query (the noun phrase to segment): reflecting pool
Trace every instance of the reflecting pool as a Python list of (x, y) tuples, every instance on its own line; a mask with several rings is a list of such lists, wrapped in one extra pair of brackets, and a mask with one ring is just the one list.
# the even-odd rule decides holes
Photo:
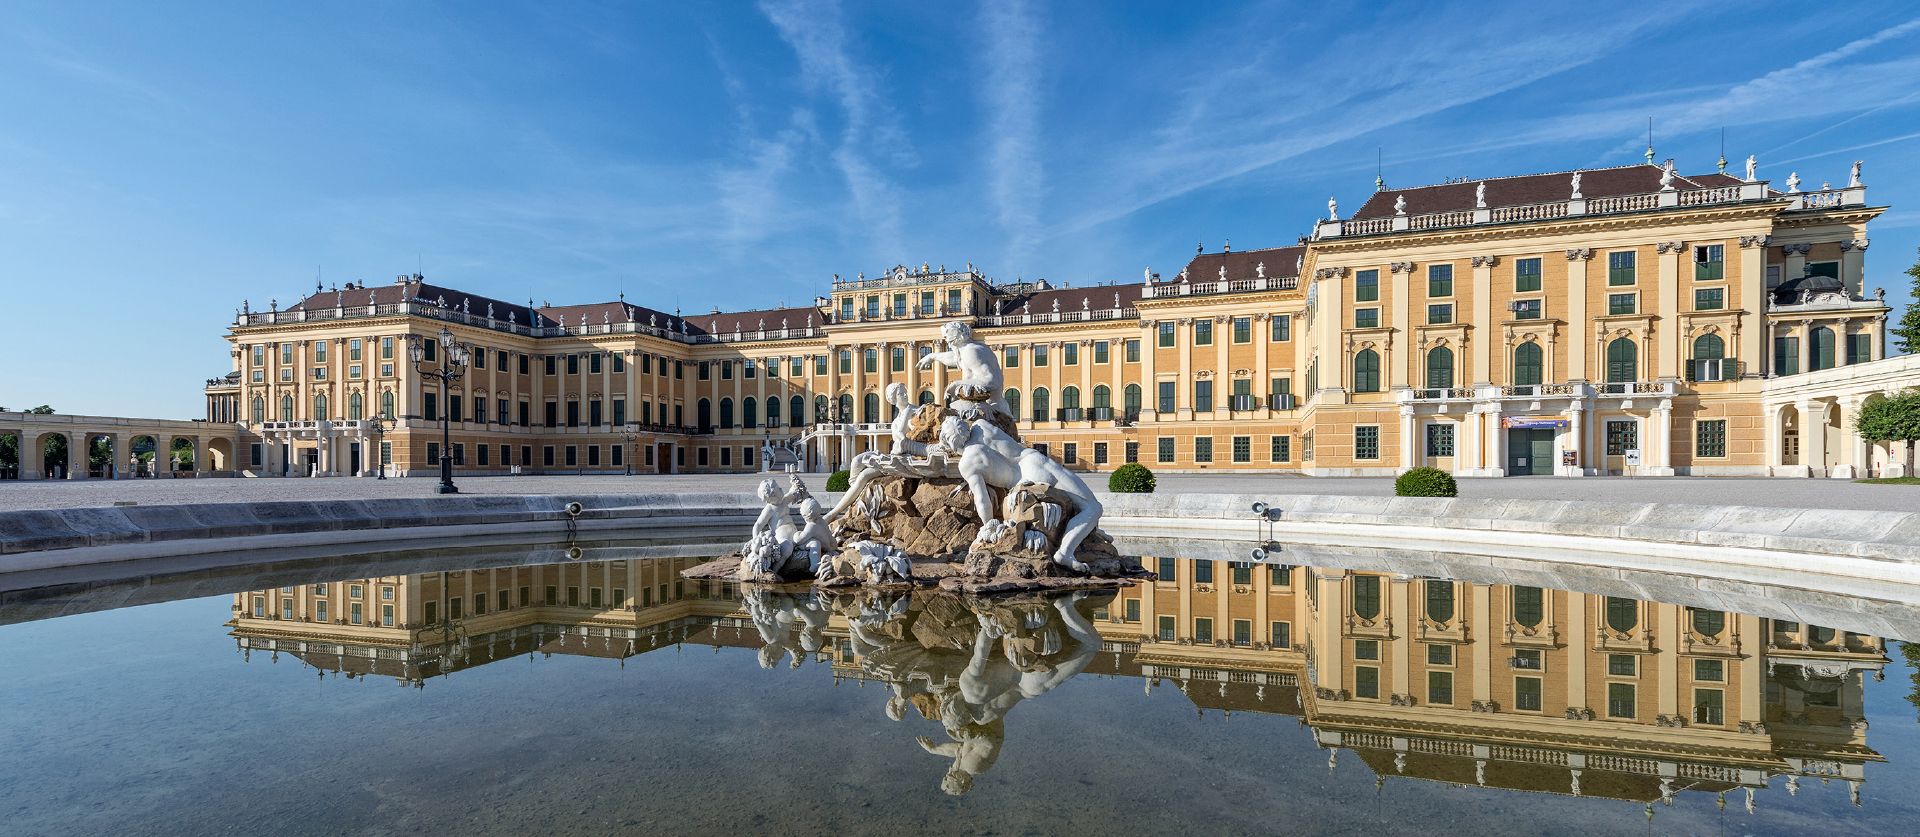
[(1471, 558), (1384, 552), (1289, 554), (1301, 565), (1147, 556), (1163, 580), (1109, 592), (986, 598), (862, 591), (833, 595), (680, 579), (709, 552), (607, 543), (584, 549), (498, 546), (283, 564), (252, 571), (53, 584), (0, 596), (0, 830), (16, 833), (603, 833), (614, 831), (833, 833), (1249, 833), (1306, 831), (1556, 833), (1911, 831), (1920, 820), (1916, 680), (1909, 647), (1869, 628), (1905, 625), (1905, 607), (1769, 589), (1744, 613), (1704, 594), (1661, 603), (1603, 583), (1583, 592), (1473, 575)]

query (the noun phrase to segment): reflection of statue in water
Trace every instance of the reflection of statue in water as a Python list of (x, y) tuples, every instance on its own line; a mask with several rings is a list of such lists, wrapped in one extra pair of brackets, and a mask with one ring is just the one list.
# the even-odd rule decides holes
[(743, 605), (763, 643), (757, 657), (762, 669), (772, 669), (788, 654), (792, 655), (791, 667), (798, 668), (803, 662), (805, 654), (817, 652), (824, 646), (824, 632), (829, 616), (811, 589), (793, 593), (770, 589), (745, 590)]
[(846, 618), (851, 649), (867, 674), (888, 684), (887, 717), (902, 720), (910, 707), (926, 719), (939, 721), (949, 741), (918, 738), (923, 750), (952, 760), (940, 787), (950, 794), (965, 794), (977, 777), (995, 764), (1005, 740), (1005, 715), (1021, 701), (1047, 693), (1085, 669), (1101, 649), (1101, 640), (1090, 619), (1093, 608), (1110, 599), (1110, 594), (1083, 591), (1047, 597), (981, 598), (919, 592), (908, 594), (868, 590), (832, 599), (834, 609)]

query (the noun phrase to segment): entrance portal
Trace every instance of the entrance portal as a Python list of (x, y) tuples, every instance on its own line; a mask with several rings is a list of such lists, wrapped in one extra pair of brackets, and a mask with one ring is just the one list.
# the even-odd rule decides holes
[(669, 443), (660, 443), (656, 445), (655, 467), (656, 473), (665, 474), (674, 474), (673, 463), (673, 454), (674, 446)]
[(1508, 430), (1508, 460), (1505, 471), (1509, 475), (1552, 475), (1554, 471), (1554, 446), (1555, 430), (1538, 428), (1515, 428)]

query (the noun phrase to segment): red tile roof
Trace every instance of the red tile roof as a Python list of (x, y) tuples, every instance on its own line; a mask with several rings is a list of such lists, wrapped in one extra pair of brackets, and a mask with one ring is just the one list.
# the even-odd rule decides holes
[[(1479, 185), (1485, 184), (1487, 208), (1517, 206), (1564, 201), (1571, 198), (1571, 181), (1574, 171), (1501, 177), (1399, 189), (1389, 188), (1374, 192), (1360, 209), (1351, 216), (1351, 221), (1394, 217), (1394, 202), (1403, 195), (1406, 200), (1405, 212), (1408, 216), (1475, 209), (1475, 194)], [(1641, 163), (1622, 167), (1578, 170), (1582, 177), (1581, 192), (1586, 199), (1624, 195), (1653, 193), (1660, 189), (1661, 166)], [(1703, 175), (1676, 175), (1674, 187), (1682, 189), (1718, 187), (1739, 184), (1741, 180), (1719, 173)]]
[(1056, 302), (1062, 312), (1089, 310), (1109, 310), (1115, 308), (1116, 298), (1120, 308), (1130, 308), (1143, 296), (1144, 283), (1100, 285), (1074, 288), (1060, 288), (998, 295), (994, 297), (995, 310), (989, 313), (1004, 314), (1019, 314), (1025, 312), (1036, 314), (1052, 313)]
[[(1185, 271), (1189, 281), (1217, 281), (1220, 277), (1220, 271), (1224, 266), (1228, 280), (1257, 278), (1262, 264), (1268, 277), (1291, 277), (1299, 275), (1299, 267), (1306, 248), (1298, 245), (1247, 251), (1197, 254), (1188, 264)], [(1178, 281), (1177, 277), (1161, 281)]]

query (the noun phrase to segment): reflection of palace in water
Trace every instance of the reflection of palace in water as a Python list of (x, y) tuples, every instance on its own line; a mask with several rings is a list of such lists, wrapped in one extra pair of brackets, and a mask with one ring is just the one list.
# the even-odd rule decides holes
[(910, 708), (945, 724), (952, 742), (920, 742), (930, 751), (985, 770), (998, 755), (1000, 719), (1015, 702), (1041, 694), (1082, 670), (1142, 676), (1148, 689), (1175, 687), (1200, 709), (1298, 715), (1311, 726), (1331, 765), (1348, 749), (1380, 777), (1418, 778), (1466, 785), (1655, 802), (1683, 792), (1746, 790), (1746, 805), (1778, 775), (1792, 794), (1802, 779), (1847, 781), (1857, 802), (1864, 763), (1883, 760), (1866, 742), (1863, 677), (1879, 676), (1886, 660), (1883, 640), (1812, 625), (1647, 601), (1531, 587), (1220, 561), (1146, 560), (1165, 580), (1067, 602), (753, 594), (744, 597), (734, 585), (679, 579), (695, 559), (652, 559), (486, 569), (364, 579), (236, 594), (231, 626), (243, 652), (289, 653), (323, 673), (385, 677), (410, 685), (494, 660), (537, 652), (620, 659), (681, 643), (760, 649), (762, 664), (829, 662), (837, 677), (882, 681), (892, 689), (886, 712), (897, 718)]

